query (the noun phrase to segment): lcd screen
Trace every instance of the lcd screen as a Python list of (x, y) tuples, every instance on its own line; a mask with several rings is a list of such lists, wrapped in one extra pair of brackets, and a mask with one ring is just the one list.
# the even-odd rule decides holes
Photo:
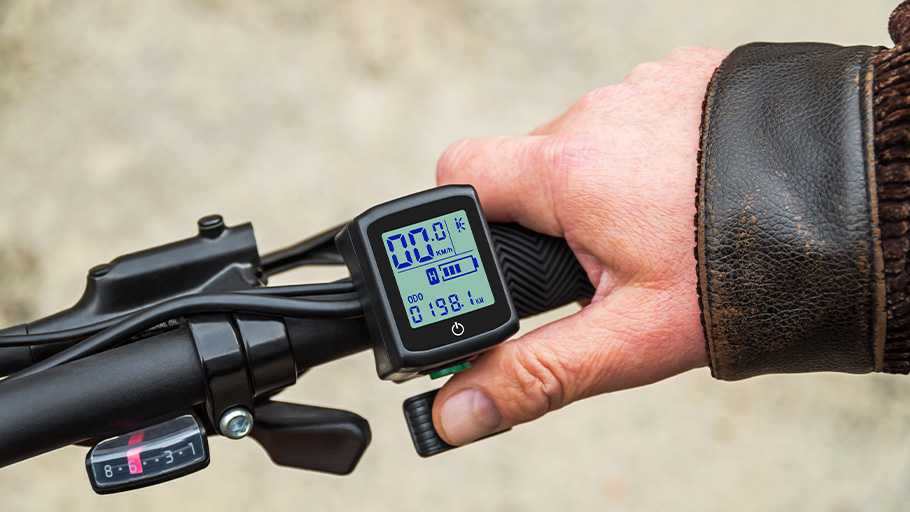
[(487, 275), (478, 251), (472, 227), (464, 210), (454, 212), (383, 233), (381, 237), (398, 286), (398, 290), (412, 328), (417, 328), (444, 320), (448, 320), (493, 304), (494, 298)]

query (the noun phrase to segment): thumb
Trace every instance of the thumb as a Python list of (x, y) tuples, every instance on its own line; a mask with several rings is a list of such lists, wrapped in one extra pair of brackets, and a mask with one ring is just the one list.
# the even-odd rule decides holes
[(453, 376), (440, 391), (434, 403), (433, 417), (436, 430), (445, 441), (453, 445), (465, 444), (500, 430), (535, 419), (580, 399), (606, 392), (648, 384), (705, 364), (706, 358), (701, 331), (687, 332), (680, 319), (690, 315), (691, 311), (682, 311), (689, 301), (673, 301), (670, 291), (658, 292), (623, 286), (605, 299), (587, 306), (580, 312), (498, 346), (477, 358), (469, 369)]

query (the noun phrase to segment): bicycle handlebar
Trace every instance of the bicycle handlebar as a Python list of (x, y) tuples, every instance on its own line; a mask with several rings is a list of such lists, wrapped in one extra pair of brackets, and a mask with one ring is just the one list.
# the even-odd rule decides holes
[(154, 336), (154, 340), (126, 345), (13, 381), (0, 385), (0, 441), (0, 468), (43, 453), (95, 437), (132, 430), (204, 402), (206, 391), (201, 364), (190, 335), (185, 327)]
[[(0, 468), (79, 441), (128, 432), (189, 410), (207, 401), (206, 379), (193, 337), (185, 326), (1, 384), (0, 385)], [(594, 290), (565, 240), (539, 234), (515, 224), (493, 224), (489, 227), (518, 316), (527, 317), (576, 301), (592, 297)], [(370, 348), (370, 341), (362, 318), (332, 319), (320, 318), (306, 319), (284, 318), (288, 339), (298, 372)]]

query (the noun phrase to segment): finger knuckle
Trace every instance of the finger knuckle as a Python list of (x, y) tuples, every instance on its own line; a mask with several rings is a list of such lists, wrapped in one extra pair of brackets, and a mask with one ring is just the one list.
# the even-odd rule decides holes
[(658, 61), (656, 62), (644, 62), (634, 67), (629, 73), (625, 79), (625, 81), (641, 81), (661, 76), (666, 71), (666, 64), (662, 61)]
[(467, 153), (467, 149), (473, 139), (462, 139), (453, 143), (444, 150), (437, 163), (437, 180), (440, 184), (453, 182), (456, 178), (457, 170), (463, 166)]
[(546, 168), (555, 174), (571, 173), (576, 171), (594, 168), (598, 167), (602, 155), (604, 151), (604, 142), (601, 136), (593, 133), (592, 132), (568, 132), (548, 137), (545, 143), (540, 146), (540, 158), (545, 161)]
[(517, 408), (519, 415), (536, 418), (565, 405), (565, 401), (568, 377), (568, 373), (555, 353), (538, 347), (533, 350), (517, 344), (513, 344), (511, 352), (511, 357), (506, 359), (509, 366), (508, 371), (515, 386), (514, 398), (510, 405)]
[(575, 105), (575, 109), (580, 110), (587, 110), (593, 108), (599, 108), (605, 105), (613, 104), (627, 99), (635, 93), (635, 88), (627, 84), (615, 84), (606, 86), (599, 87), (583, 95)]

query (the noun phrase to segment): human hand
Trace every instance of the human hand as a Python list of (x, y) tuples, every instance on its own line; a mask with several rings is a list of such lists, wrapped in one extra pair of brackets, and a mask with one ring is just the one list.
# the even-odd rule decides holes
[(699, 313), (694, 245), (695, 185), (702, 105), (708, 81), (727, 53), (709, 48), (678, 48), (661, 61), (639, 65), (620, 84), (599, 88), (584, 96), (564, 114), (525, 136), (472, 138), (455, 143), (444, 152), (438, 164), (438, 184), (470, 183), (476, 188), (489, 221), (516, 222), (541, 233), (566, 238), (597, 290), (592, 301), (577, 313), (502, 344), (476, 358), (471, 369), (454, 375), (436, 397), (433, 413), (435, 427), (443, 439), (454, 446), (536, 418), (582, 398), (652, 383), (708, 363)]

